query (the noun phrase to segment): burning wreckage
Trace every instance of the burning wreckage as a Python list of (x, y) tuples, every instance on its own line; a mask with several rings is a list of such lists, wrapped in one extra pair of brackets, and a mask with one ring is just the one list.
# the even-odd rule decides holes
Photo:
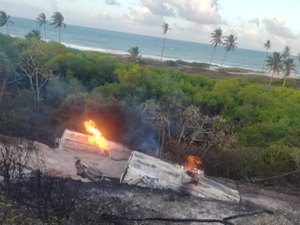
[[(169, 189), (178, 192), (183, 191), (194, 196), (225, 201), (239, 202), (240, 198), (239, 192), (207, 178), (202, 170), (197, 169), (197, 165), (202, 161), (192, 156), (188, 158), (189, 163), (184, 166), (173, 164), (137, 151), (131, 150), (119, 144), (106, 140), (98, 129), (93, 121), (87, 121), (85, 124), (86, 129), (91, 135), (87, 135), (69, 130), (65, 130), (60, 140), (57, 153), (62, 152), (68, 153), (67, 155), (71, 156), (75, 162), (76, 175), (83, 179), (90, 181), (94, 181), (113, 178), (118, 179), (123, 183), (145, 187), (161, 189)], [(71, 170), (69, 175), (75, 175)], [(65, 162), (66, 158), (61, 160)]]

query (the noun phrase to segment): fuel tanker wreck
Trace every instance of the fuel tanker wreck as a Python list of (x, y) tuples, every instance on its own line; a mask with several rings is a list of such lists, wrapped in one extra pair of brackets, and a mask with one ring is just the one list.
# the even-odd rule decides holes
[(90, 135), (84, 134), (66, 129), (60, 139), (58, 147), (56, 151), (70, 156), (69, 160), (73, 165), (73, 172), (69, 174), (74, 178), (83, 179), (90, 181), (95, 181), (103, 179), (119, 179), (121, 183), (126, 183), (130, 185), (134, 185), (151, 188), (160, 189), (168, 189), (179, 192), (185, 192), (197, 197), (226, 201), (239, 202), (240, 198), (238, 191), (225, 186), (206, 177), (203, 170), (196, 168), (202, 161), (196, 157), (189, 155), (188, 161), (184, 166), (171, 163), (128, 148), (120, 144), (106, 140), (98, 129), (93, 121), (90, 120), (85, 122), (85, 128)]

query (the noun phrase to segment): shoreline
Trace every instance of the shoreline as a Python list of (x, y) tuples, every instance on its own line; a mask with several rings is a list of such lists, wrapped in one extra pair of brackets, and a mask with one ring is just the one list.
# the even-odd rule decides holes
[[(186, 60), (164, 57), (166, 58), (162, 60), (164, 64), (171, 64), (170, 67), (174, 67), (180, 69), (187, 72), (196, 73), (206, 72), (210, 73), (212, 72), (215, 74), (226, 73), (231, 75), (242, 76), (257, 76), (272, 77), (272, 75), (274, 79), (282, 79), (283, 75), (279, 74), (273, 74), (273, 76), (271, 72), (265, 72), (247, 68), (239, 67), (233, 67), (226, 65), (222, 66), (215, 64), (210, 65), (209, 63), (197, 61)], [(130, 59), (130, 54), (122, 51), (113, 50), (107, 49), (103, 49), (85, 46), (80, 46), (63, 42), (60, 43), (68, 48), (75, 49), (81, 51), (89, 51), (102, 53), (118, 57)], [(148, 55), (145, 56), (141, 55), (139, 59), (146, 62), (151, 65), (157, 65), (161, 64), (159, 57), (152, 56)], [(300, 79), (300, 74), (293, 73), (287, 79)], [(196, 66), (200, 64), (202, 66)]]
[[(166, 65), (183, 70), (183, 71), (193, 73), (205, 75), (225, 75), (227, 74), (235, 76), (257, 76), (272, 77), (272, 75), (274, 79), (282, 79), (284, 75), (280, 74), (273, 74), (273, 76), (271, 72), (257, 70), (243, 67), (235, 67), (227, 65), (222, 66), (218, 64), (210, 64), (206, 62), (172, 58), (168, 57), (164, 57), (163, 62)], [(85, 46), (64, 42), (59, 43), (68, 48), (75, 49), (81, 51), (86, 51), (97, 52), (115, 56), (116, 57), (126, 58), (130, 59), (130, 54), (126, 52), (117, 50), (109, 49), (105, 49), (93, 47)], [(139, 59), (145, 61), (151, 65), (161, 65), (160, 56), (141, 55)], [(300, 73), (295, 73), (290, 75), (287, 79), (300, 79)], [(57, 41), (52, 39), (41, 39), (41, 41), (49, 42), (50, 41)], [(9, 36), (24, 39), (24, 37), (10, 34)]]

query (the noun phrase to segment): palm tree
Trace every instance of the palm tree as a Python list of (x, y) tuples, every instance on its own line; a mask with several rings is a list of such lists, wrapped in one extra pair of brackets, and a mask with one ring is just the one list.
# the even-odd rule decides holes
[(214, 48), (214, 50), (211, 57), (210, 64), (211, 65), (216, 49), (218, 45), (222, 45), (223, 43), (222, 38), (222, 34), (223, 32), (221, 28), (219, 28), (215, 30), (211, 33), (211, 39), (210, 41)]
[(49, 23), (55, 27), (53, 28), (59, 28), (59, 41), (60, 43), (61, 32), (61, 28), (65, 28), (66, 26), (66, 25), (64, 22), (63, 24), (64, 18), (60, 12), (55, 12), (51, 18), (51, 23)]
[(286, 46), (283, 51), (283, 54), (282, 54), (284, 58), (288, 58), (290, 55), (290, 47), (288, 46)]
[(285, 59), (287, 60), (283, 61), (283, 74), (284, 72), (283, 77), (284, 81), (282, 87), (284, 87), (286, 82), (287, 77), (290, 76), (291, 72), (297, 71), (296, 70), (296, 64), (294, 63), (294, 59), (288, 58), (290, 59)]
[(282, 58), (283, 56), (278, 52), (274, 52), (272, 56), (268, 56), (266, 61), (266, 65), (269, 70), (272, 71), (272, 75), (270, 81), (270, 85), (272, 84), (274, 72), (275, 73), (276, 71), (278, 75), (282, 67)]
[(226, 51), (226, 54), (222, 62), (221, 67), (222, 67), (227, 56), (229, 51), (234, 51), (234, 50), (237, 46), (237, 37), (236, 37), (232, 34), (230, 35), (225, 37), (224, 43), (224, 47)]
[(262, 71), (264, 71), (265, 64), (267, 55), (268, 55), (268, 52), (271, 47), (271, 42), (272, 41), (268, 40), (264, 43), (264, 48), (266, 48), (266, 53), (265, 54), (263, 66)]
[(0, 26), (4, 26), (5, 24), (7, 31), (8, 36), (9, 34), (9, 28), (8, 24), (10, 23), (13, 24), (13, 22), (14, 21), (10, 20), (10, 16), (5, 13), (4, 11), (0, 10)]
[(165, 45), (165, 41), (167, 32), (171, 29), (170, 28), (168, 24), (169, 23), (164, 23), (162, 26), (164, 37), (162, 50), (161, 55), (161, 61), (162, 63), (163, 56)]
[(42, 25), (44, 29), (44, 38), (46, 41), (46, 22), (47, 24), (46, 15), (44, 13), (40, 13), (37, 18), (37, 20), (39, 24), (40, 28)]
[(36, 39), (40, 40), (41, 38), (41, 34), (40, 30), (34, 29), (32, 30), (24, 36), (26, 37), (24, 38), (31, 39)]

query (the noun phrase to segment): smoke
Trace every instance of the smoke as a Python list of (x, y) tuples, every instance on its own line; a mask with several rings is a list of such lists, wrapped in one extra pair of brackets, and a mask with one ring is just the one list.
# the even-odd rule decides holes
[(141, 105), (135, 102), (131, 102), (129, 106), (126, 107), (127, 129), (122, 138), (120, 142), (126, 145), (133, 150), (137, 150), (150, 155), (158, 156), (160, 146), (159, 142), (159, 138), (157, 130), (154, 125), (150, 115), (143, 110), (141, 110)]
[(159, 147), (158, 136), (155, 128), (153, 128), (151, 124), (141, 124), (141, 126), (136, 128), (135, 130), (129, 132), (124, 135), (123, 142), (128, 145), (133, 149), (142, 151), (143, 152), (150, 155), (157, 156), (159, 151)]
[(97, 128), (101, 131), (105, 138), (112, 141), (120, 141), (123, 135), (126, 131), (127, 122), (126, 115), (122, 108), (119, 104), (112, 102), (102, 103), (96, 100), (90, 99), (86, 99), (84, 96), (78, 95), (76, 96), (72, 96), (67, 98), (60, 107), (57, 114), (58, 119), (60, 120), (63, 127), (80, 132), (85, 133), (86, 131), (84, 127), (84, 121), (89, 120), (93, 120), (97, 124)]
[(147, 115), (141, 114), (137, 106), (133, 104), (132, 106), (125, 107), (115, 102), (110, 102), (102, 103), (97, 100), (91, 99), (87, 99), (83, 96), (77, 95), (75, 96), (71, 96), (64, 100), (58, 111), (57, 115), (63, 127), (80, 132), (85, 133), (85, 129), (83, 125), (83, 122), (90, 119), (94, 121), (97, 125), (97, 127), (108, 140), (119, 142), (126, 145), (132, 149), (141, 151), (147, 154), (156, 156), (158, 153), (160, 145), (159, 144), (157, 131)]

